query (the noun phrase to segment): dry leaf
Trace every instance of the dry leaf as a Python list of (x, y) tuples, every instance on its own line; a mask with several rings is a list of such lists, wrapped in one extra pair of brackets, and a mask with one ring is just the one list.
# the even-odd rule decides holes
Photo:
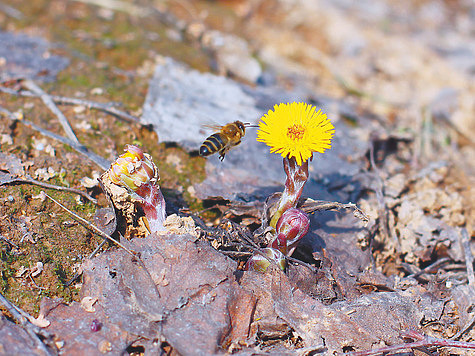
[(50, 324), (50, 320), (49, 322), (41, 312), (38, 317), (36, 319), (32, 317), (29, 318), (29, 321), (33, 324), (39, 327), (44, 328), (48, 327)]
[(92, 306), (96, 303), (97, 299), (98, 298), (94, 298), (87, 296), (85, 297), (83, 297), (81, 301), (81, 306), (85, 311), (90, 312), (92, 313), (96, 311), (94, 307)]
[(35, 266), (36, 267), (31, 268), (31, 276), (34, 277), (35, 277), (40, 274), (43, 270), (43, 263), (41, 262), (37, 262)]

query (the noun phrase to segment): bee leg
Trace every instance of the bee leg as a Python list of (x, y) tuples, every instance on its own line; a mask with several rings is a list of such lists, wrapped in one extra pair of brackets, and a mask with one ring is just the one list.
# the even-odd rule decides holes
[(220, 160), (223, 161), (225, 157), (225, 152), (220, 152), (219, 157)]

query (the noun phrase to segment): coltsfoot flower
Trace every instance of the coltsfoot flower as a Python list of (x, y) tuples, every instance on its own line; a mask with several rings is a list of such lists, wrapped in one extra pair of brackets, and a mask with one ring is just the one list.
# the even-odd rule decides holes
[(294, 102), (285, 104), (283, 103), (274, 106), (274, 111), (270, 110), (261, 119), (259, 123), (258, 136), (257, 140), (266, 143), (270, 147), (270, 152), (280, 153), (282, 157), (295, 158), (299, 166), (305, 161), (312, 157), (313, 152), (323, 153), (327, 149), (331, 148), (331, 140), (334, 134), (334, 128), (327, 116), (320, 110), (316, 111), (314, 106), (302, 102), (298, 103)]
[(296, 208), (290, 208), (284, 212), (277, 222), (276, 227), (277, 238), (271, 243), (270, 247), (278, 250), (285, 255), (290, 256), (296, 247), (299, 241), (308, 231), (310, 222), (307, 214)]
[(280, 251), (270, 247), (262, 249), (263, 255), (256, 253), (250, 257), (245, 266), (245, 270), (250, 270), (265, 273), (268, 268), (272, 262), (276, 263), (281, 270), (285, 270), (285, 257)]
[(287, 176), (284, 191), (271, 218), (269, 225), (274, 228), (281, 215), (288, 209), (296, 206), (308, 177), (308, 162), (312, 157), (314, 152), (322, 153), (327, 149), (331, 148), (331, 143), (335, 130), (327, 116), (320, 110), (309, 104), (292, 102), (292, 103), (274, 105), (274, 111), (270, 110), (260, 119), (257, 140), (270, 146), (270, 151), (281, 154), (283, 158), (284, 169)]

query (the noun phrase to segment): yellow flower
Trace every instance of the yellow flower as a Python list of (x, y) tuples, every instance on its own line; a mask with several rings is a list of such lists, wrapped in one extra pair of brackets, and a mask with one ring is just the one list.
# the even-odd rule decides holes
[(311, 157), (314, 152), (322, 153), (327, 149), (331, 148), (331, 142), (335, 129), (326, 115), (320, 110), (316, 111), (314, 106), (304, 103), (295, 103), (274, 105), (274, 111), (271, 110), (261, 118), (259, 123), (258, 136), (257, 140), (265, 143), (271, 147), (270, 152), (280, 153), (283, 157), (294, 157), (298, 165), (300, 165)]

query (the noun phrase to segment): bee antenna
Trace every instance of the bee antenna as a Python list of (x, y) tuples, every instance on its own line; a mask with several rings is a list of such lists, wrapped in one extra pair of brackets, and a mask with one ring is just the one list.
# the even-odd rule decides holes
[(243, 126), (248, 127), (260, 127), (257, 125), (252, 125), (252, 124), (248, 122), (243, 124), (245, 125)]

